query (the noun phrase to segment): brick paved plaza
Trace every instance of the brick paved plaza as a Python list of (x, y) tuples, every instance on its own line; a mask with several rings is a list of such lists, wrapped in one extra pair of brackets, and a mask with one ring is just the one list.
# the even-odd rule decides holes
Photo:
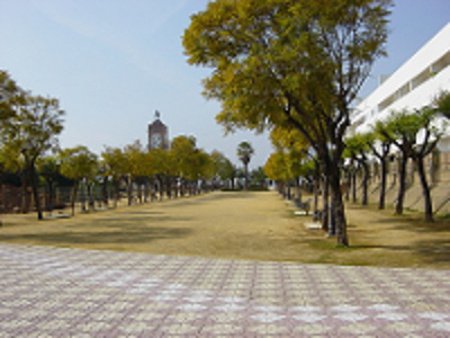
[(48, 247), (0, 244), (0, 337), (136, 337), (264, 337), (268, 336), (287, 337), (321, 336), (344, 337), (450, 337), (450, 270), (398, 269), (312, 265), (185, 257), (89, 250), (52, 248)]

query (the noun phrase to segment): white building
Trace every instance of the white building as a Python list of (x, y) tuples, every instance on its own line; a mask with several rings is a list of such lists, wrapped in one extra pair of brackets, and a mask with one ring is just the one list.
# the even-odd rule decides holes
[[(378, 120), (384, 121), (395, 111), (406, 109), (412, 112), (432, 103), (435, 98), (443, 91), (450, 91), (450, 22), (409, 59), (383, 82), (368, 96), (358, 104), (351, 116), (351, 125), (349, 129), (349, 134), (369, 132)], [(426, 165), (428, 169), (429, 180), (432, 184), (432, 195), (435, 212), (446, 214), (450, 213), (450, 132), (448, 128), (437, 146), (437, 150), (428, 156), (426, 160)], [(415, 177), (414, 165), (411, 161), (408, 166), (408, 192), (405, 197), (405, 207), (418, 210), (423, 210), (421, 188), (419, 182)], [(388, 179), (388, 187), (386, 201), (390, 203), (395, 203), (397, 194), (396, 181), (396, 161), (391, 157)], [(446, 119), (442, 117), (434, 122), (443, 129)], [(395, 154), (396, 148), (391, 146), (391, 151)], [(378, 181), (375, 180), (373, 188), (377, 187)], [(378, 190), (374, 189), (375, 195)], [(417, 141), (420, 142), (420, 135)]]
[[(383, 82), (367, 97), (359, 103), (351, 117), (352, 124), (350, 128), (350, 133), (369, 131), (377, 120), (384, 120), (394, 111), (400, 110), (405, 108), (411, 110), (429, 105), (438, 94), (444, 90), (450, 91), (450, 22), (407, 61)], [(450, 152), (450, 136), (447, 130), (447, 134), (440, 143), (439, 149), (444, 152)]]

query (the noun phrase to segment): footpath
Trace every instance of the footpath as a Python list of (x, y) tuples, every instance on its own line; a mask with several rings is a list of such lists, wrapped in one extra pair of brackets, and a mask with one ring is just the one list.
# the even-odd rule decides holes
[(57, 248), (1, 243), (0, 248), (0, 337), (256, 337), (362, 337), (450, 337), (450, 270), (372, 268), (325, 265), (314, 265), (158, 255), (139, 253)]

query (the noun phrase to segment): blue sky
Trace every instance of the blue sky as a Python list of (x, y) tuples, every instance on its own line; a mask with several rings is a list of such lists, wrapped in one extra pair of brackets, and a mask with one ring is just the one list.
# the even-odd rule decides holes
[[(168, 125), (171, 138), (180, 134), (196, 136), (199, 146), (209, 151), (217, 148), (237, 163), (235, 154), (237, 145), (244, 140), (250, 141), (256, 150), (251, 166), (263, 165), (272, 150), (266, 135), (256, 136), (249, 132), (241, 132), (231, 135), (224, 136), (223, 129), (215, 123), (215, 115), (220, 109), (218, 102), (206, 101), (201, 94), (201, 79), (208, 75), (208, 70), (190, 66), (186, 63), (181, 44), (181, 36), (188, 25), (190, 16), (206, 7), (208, 0), (0, 0), (0, 68), (8, 71), (21, 87), (31, 90), (34, 94), (49, 95), (59, 99), (62, 107), (67, 113), (64, 133), (60, 137), (63, 148), (83, 144), (99, 154), (105, 145), (121, 147), (138, 139), (145, 145), (147, 124), (153, 120), (155, 110), (162, 112), (162, 120)], [(378, 61), (374, 66), (372, 75), (362, 90), (361, 95), (367, 95), (376, 85), (378, 76), (391, 73), (445, 25), (450, 20), (450, 0), (396, 0), (390, 26), (391, 33), (387, 47), (389, 56)]]

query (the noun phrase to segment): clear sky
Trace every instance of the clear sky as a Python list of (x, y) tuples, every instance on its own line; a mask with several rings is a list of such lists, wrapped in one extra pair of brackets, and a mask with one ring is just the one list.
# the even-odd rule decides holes
[[(205, 8), (208, 0), (0, 0), (0, 69), (7, 70), (22, 88), (30, 90), (35, 94), (47, 95), (58, 98), (66, 114), (65, 129), (60, 138), (63, 148), (83, 144), (99, 154), (105, 145), (121, 147), (138, 139), (146, 146), (147, 124), (153, 120), (155, 110), (161, 111), (162, 121), (168, 125), (171, 138), (178, 135), (194, 135), (197, 139), (198, 146), (210, 151), (214, 149), (220, 150), (236, 163), (236, 147), (243, 140), (251, 141), (256, 151), (250, 167), (262, 166), (272, 149), (266, 135), (255, 136), (250, 132), (240, 132), (224, 137), (223, 128), (215, 123), (215, 115), (220, 109), (218, 102), (206, 101), (202, 96), (201, 79), (208, 75), (208, 70), (190, 66), (186, 62), (181, 43), (181, 37), (185, 28), (189, 25), (191, 15)], [(361, 92), (361, 96), (367, 95), (375, 87), (378, 76), (391, 73), (412, 55), (450, 20), (450, 0), (396, 0), (391, 19), (388, 49), (389, 57), (379, 60), (373, 68), (373, 74)]]

